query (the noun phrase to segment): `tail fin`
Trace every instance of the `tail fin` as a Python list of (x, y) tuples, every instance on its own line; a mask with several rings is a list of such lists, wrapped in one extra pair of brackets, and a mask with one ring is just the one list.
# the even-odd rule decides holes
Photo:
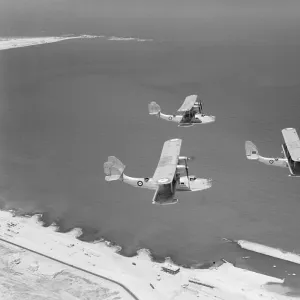
[(161, 108), (160, 107), (157, 103), (153, 101), (154, 102), (149, 103), (148, 106), (148, 110), (150, 115), (157, 115), (161, 112)]
[(256, 146), (250, 141), (246, 141), (245, 143), (245, 147), (246, 155), (247, 159), (252, 160), (258, 160), (259, 156), (258, 150)]
[(107, 181), (112, 181), (122, 179), (123, 171), (124, 173), (125, 166), (119, 159), (113, 156), (109, 156), (108, 159), (108, 161), (104, 163), (104, 173), (106, 174), (105, 179)]

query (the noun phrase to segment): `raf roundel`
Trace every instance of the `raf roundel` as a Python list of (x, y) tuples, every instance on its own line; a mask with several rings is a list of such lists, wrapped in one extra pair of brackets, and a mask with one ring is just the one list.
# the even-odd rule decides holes
[(137, 184), (138, 186), (142, 186), (143, 184), (143, 182), (142, 181), (138, 181)]
[(168, 182), (170, 180), (167, 178), (161, 178), (163, 179), (159, 179), (158, 182), (159, 183), (163, 184)]

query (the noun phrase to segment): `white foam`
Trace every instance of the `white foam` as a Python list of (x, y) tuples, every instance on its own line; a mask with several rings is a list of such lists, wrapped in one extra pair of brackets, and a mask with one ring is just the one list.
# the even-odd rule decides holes
[(154, 40), (152, 39), (144, 39), (132, 37), (120, 37), (112, 36), (107, 38), (108, 40), (117, 41), (132, 41), (145, 42), (149, 42)]
[(71, 35), (67, 36), (59, 36), (37, 37), (0, 37), (0, 50), (6, 50), (16, 48), (33, 46), (59, 42), (67, 40), (76, 39), (92, 39), (103, 38), (112, 41), (126, 41), (145, 42), (154, 41), (151, 39), (144, 39), (132, 37), (123, 37), (109, 36), (109, 37), (102, 35)]
[(281, 249), (275, 248), (252, 242), (244, 240), (239, 240), (237, 241), (236, 241), (239, 246), (244, 249), (259, 253), (273, 257), (284, 260), (292, 262), (298, 264), (300, 264), (300, 255), (295, 253), (287, 252)]

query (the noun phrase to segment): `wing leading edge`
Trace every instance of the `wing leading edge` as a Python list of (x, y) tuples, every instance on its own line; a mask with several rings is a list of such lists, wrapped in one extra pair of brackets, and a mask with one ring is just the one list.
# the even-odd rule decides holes
[(198, 95), (191, 95), (186, 97), (184, 102), (180, 108), (179, 107), (178, 112), (184, 112), (188, 111), (192, 109), (194, 105), (197, 100)]
[(283, 137), (288, 150), (290, 154), (293, 161), (298, 162), (300, 161), (300, 140), (298, 135), (295, 129), (293, 128), (286, 128), (282, 130)]
[(170, 184), (173, 180), (176, 170), (181, 147), (182, 140), (180, 139), (170, 139), (172, 140), (167, 140), (164, 144), (159, 161), (157, 167), (153, 176), (153, 179), (156, 183), (161, 184)]

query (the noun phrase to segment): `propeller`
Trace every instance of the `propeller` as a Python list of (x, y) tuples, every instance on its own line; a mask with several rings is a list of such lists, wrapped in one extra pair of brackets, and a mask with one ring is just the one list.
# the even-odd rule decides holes
[(191, 156), (189, 157), (188, 158), (189, 161), (193, 161), (197, 158), (195, 156)]

